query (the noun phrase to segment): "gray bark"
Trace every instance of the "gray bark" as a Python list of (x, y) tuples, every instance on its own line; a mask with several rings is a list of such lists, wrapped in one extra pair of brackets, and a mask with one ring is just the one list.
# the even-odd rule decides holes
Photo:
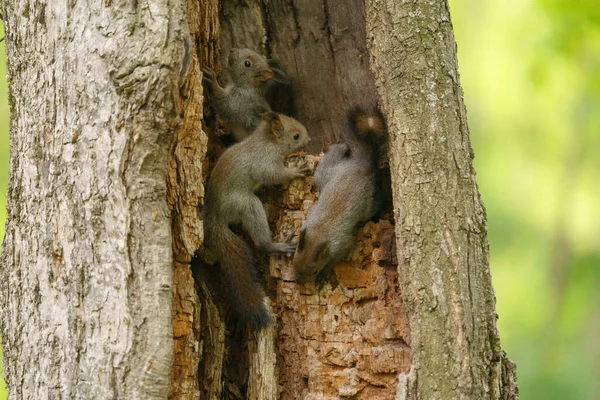
[(391, 145), (390, 158), (400, 277), (409, 315), (414, 370), (408, 375), (401, 377), (406, 389), (397, 397), (403, 399), (518, 399), (514, 366), (502, 352), (496, 321), (495, 297), (491, 282), (485, 209), (479, 195), (472, 163), (473, 159), (462, 91), (459, 81), (455, 41), (446, 0), (403, 2), (391, 0), (368, 0), (367, 5), (367, 26), (369, 51), (383, 110), (387, 116)]
[(11, 149), (8, 217), (0, 270), (0, 309), (6, 379), (11, 399), (70, 398), (102, 399), (125, 398), (161, 399), (167, 397), (173, 345), (171, 316), (173, 256), (171, 238), (171, 221), (166, 200), (166, 168), (174, 131), (179, 119), (176, 96), (187, 59), (184, 44), (187, 32), (184, 1), (146, 0), (62, 1), (14, 0), (3, 2), (11, 108)]

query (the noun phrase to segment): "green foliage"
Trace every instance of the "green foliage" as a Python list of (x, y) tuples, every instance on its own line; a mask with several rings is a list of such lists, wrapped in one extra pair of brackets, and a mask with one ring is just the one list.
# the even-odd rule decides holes
[(532, 0), (482, 1), (450, 0), (453, 23), (459, 51), (459, 64), (469, 117), (478, 181), (488, 214), (492, 274), (497, 296), (499, 323), (503, 344), (510, 358), (516, 361), (522, 399), (591, 399), (600, 397), (600, 289), (600, 158), (597, 154), (600, 147), (600, 33), (600, 9), (597, 0)]

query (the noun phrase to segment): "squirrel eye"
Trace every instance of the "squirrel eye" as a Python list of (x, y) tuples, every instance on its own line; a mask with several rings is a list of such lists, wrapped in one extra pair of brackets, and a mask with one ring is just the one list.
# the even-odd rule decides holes
[(300, 136), (300, 135), (299, 133), (295, 133), (293, 136), (294, 141), (295, 140), (298, 140)]
[(251, 62), (248, 60), (244, 60), (244, 66), (248, 68), (251, 66)]

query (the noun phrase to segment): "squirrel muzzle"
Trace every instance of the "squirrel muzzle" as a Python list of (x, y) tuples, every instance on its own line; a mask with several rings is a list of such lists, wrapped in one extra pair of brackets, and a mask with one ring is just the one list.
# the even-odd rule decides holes
[(268, 67), (261, 69), (255, 74), (255, 78), (260, 82), (266, 82), (272, 79), (274, 75), (274, 73), (272, 69)]

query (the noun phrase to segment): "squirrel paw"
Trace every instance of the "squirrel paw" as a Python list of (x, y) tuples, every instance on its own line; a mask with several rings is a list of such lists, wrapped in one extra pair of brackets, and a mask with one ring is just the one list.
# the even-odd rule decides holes
[(271, 253), (275, 253), (284, 254), (290, 256), (292, 256), (295, 252), (296, 248), (296, 244), (288, 243), (271, 243), (266, 249), (267, 252)]
[(294, 178), (300, 178), (304, 177), (308, 174), (309, 174), (311, 170), (309, 166), (307, 165), (303, 165), (305, 166), (295, 167), (293, 168)]
[(334, 273), (333, 268), (324, 268), (324, 269), (320, 271), (317, 275), (315, 279), (315, 286), (317, 290), (321, 290), (324, 286), (325, 284), (329, 282), (331, 277)]
[(213, 85), (216, 80), (216, 76), (213, 70), (208, 68), (203, 67), (201, 70), (202, 70), (203, 74), (203, 79), (202, 77), (203, 82), (208, 83)]

